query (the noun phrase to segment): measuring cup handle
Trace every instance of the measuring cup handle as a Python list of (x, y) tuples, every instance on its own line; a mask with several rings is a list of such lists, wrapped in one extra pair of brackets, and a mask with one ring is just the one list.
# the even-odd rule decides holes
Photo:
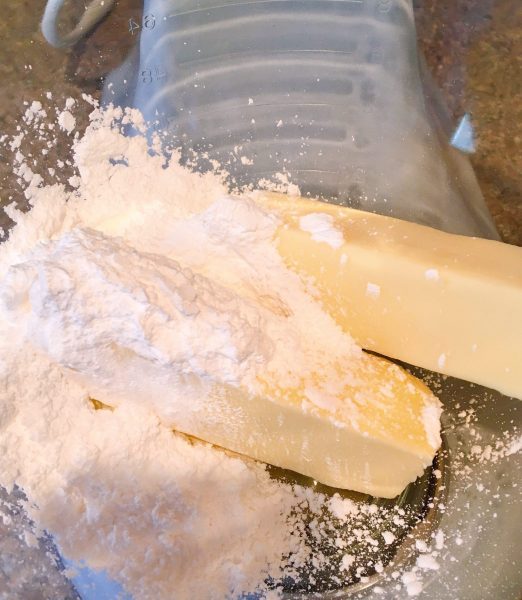
[(93, 0), (86, 8), (79, 22), (72, 31), (63, 34), (58, 31), (57, 25), (60, 11), (65, 1), (66, 0), (48, 0), (41, 23), (41, 31), (48, 43), (57, 48), (63, 48), (72, 46), (91, 31), (94, 26), (110, 11), (114, 4), (114, 0)]

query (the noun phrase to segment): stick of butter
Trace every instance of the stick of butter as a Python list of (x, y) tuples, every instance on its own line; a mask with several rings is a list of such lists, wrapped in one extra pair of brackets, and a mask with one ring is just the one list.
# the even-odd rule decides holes
[[(343, 400), (335, 406), (304, 406), (301, 388), (281, 388), (274, 382), (265, 382), (265, 394), (247, 397), (243, 390), (227, 386), (214, 389), (212, 402), (208, 403), (209, 415), (187, 425), (193, 435), (250, 457), (306, 475), (324, 484), (387, 498), (395, 497), (430, 465), (440, 444), (440, 403), (423, 383), (389, 361), (364, 353), (362, 358), (348, 366), (354, 384), (345, 386)], [(316, 374), (318, 392), (327, 397), (327, 387), (320, 374)], [(186, 428), (178, 421), (177, 428), (182, 431)], [(220, 418), (213, 417), (217, 406)], [(343, 377), (341, 365), (338, 376)]]
[[(96, 399), (95, 407), (123, 406), (129, 399), (150, 404), (163, 422), (178, 431), (251, 458), (300, 473), (332, 487), (352, 490), (380, 497), (394, 498), (430, 465), (440, 444), (440, 403), (424, 384), (398, 366), (384, 359), (364, 353), (344, 369), (338, 364), (340, 380), (348, 373), (353, 382), (345, 386), (342, 395), (336, 388), (334, 396), (342, 399), (333, 405), (328, 402), (328, 382), (322, 381), (320, 372), (313, 374), (317, 384), (318, 395), (325, 400), (324, 407), (304, 402), (304, 390), (300, 387), (282, 387), (273, 381), (260, 381), (264, 393), (253, 395), (244, 389), (224, 384), (216, 384), (209, 390), (204, 383), (193, 377), (186, 382), (193, 393), (198, 391), (206, 400), (193, 411), (172, 401), (172, 387), (163, 370), (146, 363), (140, 358), (126, 359), (119, 364), (109, 385), (97, 389), (93, 379), (87, 382)], [(130, 389), (126, 381), (135, 372), (143, 374), (146, 368), (148, 373)], [(178, 379), (176, 387), (183, 383)]]
[[(345, 365), (332, 365), (338, 376), (334, 381), (320, 372), (314, 372), (294, 387), (280, 385), (269, 377), (259, 379), (259, 393), (254, 394), (243, 388), (223, 383), (214, 383), (209, 387), (205, 381), (193, 374), (182, 376), (138, 356), (111, 356), (98, 350), (97, 379), (87, 370), (76, 373), (86, 384), (93, 398), (107, 407), (123, 406), (130, 401), (148, 404), (164, 423), (178, 431), (248, 457), (303, 474), (329, 486), (390, 498), (397, 496), (429, 466), (441, 443), (440, 430), (441, 404), (423, 383), (390, 361), (363, 352)], [(97, 380), (105, 366), (110, 364), (110, 374), (100, 386)], [(314, 384), (317, 394), (314, 403), (305, 400)], [(342, 389), (336, 384), (340, 381), (345, 382)]]
[[(396, 365), (349, 345), (350, 351), (340, 352), (326, 344), (320, 356), (310, 352), (311, 362), (292, 368), (292, 350), (298, 357), (299, 346), (308, 344), (306, 322), (291, 345), (286, 324), (293, 315), (255, 289), (233, 288), (187, 268), (167, 257), (136, 250), (119, 239), (89, 229), (75, 229), (58, 239), (36, 247), (25, 264), (12, 266), (0, 287), (0, 328), (9, 340), (26, 340), (85, 385), (86, 394), (104, 405), (123, 410), (130, 402), (148, 406), (166, 426), (238, 453), (307, 475), (327, 485), (387, 497), (395, 497), (429, 465), (440, 444), (440, 403), (425, 385)], [(288, 361), (270, 361), (276, 344), (289, 344)], [(258, 367), (240, 371), (245, 359), (233, 362), (227, 358), (241, 353), (254, 359)], [(302, 235), (300, 251), (311, 255), (318, 244)], [(293, 274), (281, 265), (288, 286)], [(268, 236), (268, 246), (280, 265), (280, 260)], [(314, 305), (313, 318), (324, 316), (320, 308)], [(296, 276), (302, 299), (309, 299)], [(312, 337), (319, 344), (321, 331)]]
[(256, 197), (256, 201), (283, 221), (276, 234), (279, 251), (287, 266), (312, 280), (325, 310), (364, 348), (428, 369), (477, 383), (522, 399), (522, 248), (499, 242), (450, 234), (401, 220), (307, 199), (264, 193)]

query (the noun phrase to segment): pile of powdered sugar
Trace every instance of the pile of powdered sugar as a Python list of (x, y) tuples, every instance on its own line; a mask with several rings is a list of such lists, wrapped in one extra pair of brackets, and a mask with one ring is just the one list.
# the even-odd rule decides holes
[[(75, 145), (75, 162), (80, 176), (69, 178), (79, 191), (67, 196), (60, 187), (36, 188), (32, 178), (27, 193), (34, 196), (34, 208), (13, 231), (3, 248), (0, 273), (4, 280), (3, 294), (6, 319), (17, 325), (11, 336), (22, 335), (30, 339), (55, 361), (83, 372), (95, 364), (94, 378), (114, 378), (114, 365), (106, 364), (111, 373), (102, 372), (103, 340), (118, 337), (118, 345), (144, 358), (157, 361), (207, 378), (253, 389), (259, 365), (285, 386), (306, 375), (310, 364), (324, 371), (332, 362), (332, 348), (340, 363), (361, 352), (348, 336), (342, 333), (305, 291), (299, 277), (285, 269), (278, 254), (270, 242), (276, 223), (250, 200), (229, 197), (215, 175), (197, 176), (172, 161), (166, 170), (163, 155), (151, 156), (145, 137), (128, 138), (103, 123), (108, 113), (98, 113), (86, 136)], [(42, 298), (42, 302), (32, 304), (32, 314), (24, 312), (24, 293)], [(265, 306), (254, 306), (253, 298), (263, 298)], [(7, 208), (9, 216), (17, 221), (17, 211)], [(193, 387), (192, 381), (183, 392), (188, 395)], [(57, 295), (65, 286), (69, 292)], [(284, 296), (273, 291), (284, 289)]]
[(18, 481), (28, 496), (40, 508), (30, 511), (40, 526), (53, 533), (62, 551), (69, 559), (86, 561), (91, 568), (104, 569), (136, 597), (167, 598), (173, 590), (179, 598), (205, 598), (210, 585), (217, 597), (258, 587), (269, 571), (277, 576), (282, 550), (293, 550), (293, 542), (285, 521), (293, 502), (292, 490), (274, 484), (264, 469), (174, 434), (149, 411), (138, 406), (110, 411), (94, 410), (83, 387), (68, 379), (58, 367), (30, 352), (17, 355), (18, 369), (11, 367), (9, 385), (3, 392), (8, 400), (9, 412), (2, 415), (2, 482)]
[[(123, 136), (119, 125), (143, 126), (134, 111), (94, 110), (87, 132), (73, 142), (75, 172), (64, 182), (46, 186), (22, 151), (23, 131), (11, 143), (17, 172), (32, 210), (24, 214), (12, 204), (4, 210), (16, 224), (0, 248), (0, 381), (1, 483), (8, 488), (20, 484), (30, 501), (26, 508), (39, 527), (51, 532), (66, 557), (106, 571), (136, 598), (218, 598), (277, 585), (283, 576), (297, 580), (313, 554), (305, 539), (304, 505), (318, 513), (329, 509), (325, 496), (270, 479), (265, 467), (174, 433), (155, 416), (162, 412), (134, 402), (119, 406), (118, 386), (139, 386), (144, 373), (119, 368), (138, 357), (173, 368), (179, 376), (170, 381), (178, 410), (192, 409), (204, 400), (206, 388), (184, 373), (197, 374), (200, 382), (217, 380), (253, 388), (257, 365), (267, 364), (279, 381), (289, 383), (304, 375), (308, 364), (328, 367), (325, 358), (334, 348), (340, 361), (361, 353), (310, 298), (298, 278), (286, 270), (268, 241), (276, 225), (272, 216), (263, 213), (251, 200), (230, 198), (217, 175), (197, 175), (152, 150), (144, 136)], [(32, 103), (23, 121), (42, 136), (50, 130), (42, 104)], [(360, 510), (351, 501), (338, 499), (330, 518), (345, 521)], [(72, 100), (58, 116), (57, 125), (73, 135)], [(91, 400), (109, 389), (112, 410), (96, 410)], [(252, 296), (264, 298), (261, 309), (251, 302)], [(371, 563), (358, 567), (362, 577)], [(274, 294), (273, 289), (285, 289), (283, 297)], [(307, 341), (299, 336), (306, 329)]]

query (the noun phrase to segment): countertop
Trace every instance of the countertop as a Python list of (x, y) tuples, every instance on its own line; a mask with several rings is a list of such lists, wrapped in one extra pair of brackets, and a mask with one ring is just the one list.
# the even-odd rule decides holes
[[(522, 246), (522, 13), (518, 0), (414, 0), (414, 6), (419, 46), (434, 78), (440, 87), (456, 125), (464, 113), (470, 113), (477, 137), (477, 149), (472, 160), (483, 194), (501, 236), (505, 242)], [(53, 89), (55, 100), (77, 95), (80, 90), (96, 93), (106, 72), (121, 62), (134, 40), (128, 26), (129, 18), (139, 18), (142, 0), (120, 0), (106, 19), (71, 53), (49, 48), (38, 31), (38, 25), (45, 4), (45, 0), (19, 0), (3, 6), (0, 27), (0, 133), (13, 133), (23, 108), (22, 101), (37, 99), (43, 89)], [(0, 197), (7, 204), (12, 178), (10, 166), (5, 158), (0, 165)], [(0, 226), (8, 224), (4, 217), (0, 217)]]

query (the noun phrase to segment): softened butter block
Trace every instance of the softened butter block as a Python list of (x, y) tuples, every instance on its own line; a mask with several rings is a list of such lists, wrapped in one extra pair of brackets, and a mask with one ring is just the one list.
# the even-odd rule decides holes
[[(124, 406), (126, 402), (133, 401), (150, 405), (163, 422), (178, 431), (248, 457), (303, 474), (329, 486), (390, 498), (397, 496), (430, 465), (440, 444), (440, 402), (422, 382), (391, 362), (363, 352), (360, 357), (345, 365), (335, 365), (340, 380), (351, 380), (341, 389), (329, 390), (333, 381), (324, 379), (324, 374), (316, 371), (307, 381), (307, 387), (315, 383), (317, 394), (314, 402), (307, 401), (303, 386), (281, 387), (276, 381), (259, 378), (260, 393), (254, 394), (243, 388), (224, 384), (214, 384), (209, 388), (206, 382), (195, 376), (180, 377), (139, 357), (122, 356), (109, 381), (98, 387), (92, 378), (78, 375), (86, 384), (98, 402), (97, 407)], [(172, 391), (178, 389), (179, 401), (173, 402)], [(134, 377), (133, 385), (129, 388), (128, 381)], [(100, 363), (109, 360), (100, 355)]]
[[(440, 403), (423, 383), (389, 361), (365, 353), (360, 360), (348, 366), (354, 383), (345, 387), (341, 402), (334, 406), (319, 407), (315, 404), (303, 403), (303, 389), (281, 388), (275, 383), (264, 382), (265, 393), (252, 397), (240, 389), (229, 387), (215, 388), (212, 402), (207, 403), (211, 414), (187, 424), (177, 422), (178, 429), (223, 447), (262, 461), (309, 476), (326, 485), (389, 498), (395, 497), (430, 465), (440, 444)], [(317, 388), (324, 398), (328, 397), (326, 382), (317, 374)], [(217, 407), (219, 418), (212, 417)], [(338, 371), (342, 378), (342, 366)]]
[(279, 251), (288, 266), (313, 281), (317, 297), (332, 317), (364, 348), (428, 369), (474, 382), (498, 390), (507, 395), (522, 398), (522, 249), (499, 242), (455, 235), (396, 219), (317, 201), (274, 194), (260, 194), (257, 199), (266, 209), (278, 215), (282, 222), (276, 235)]
[[(147, 406), (167, 426), (232, 451), (315, 478), (326, 485), (387, 497), (396, 496), (428, 466), (440, 444), (440, 404), (427, 387), (390, 361), (370, 355), (351, 343), (341, 352), (327, 342), (319, 355), (310, 351), (302, 355), (296, 368), (279, 360), (271, 363), (275, 344), (288, 344), (289, 351), (281, 356), (290, 361), (301, 343), (308, 347), (307, 322), (299, 323), (298, 336), (287, 321), (291, 315), (274, 300), (267, 303), (265, 289), (229, 287), (182, 267), (177, 261), (155, 254), (139, 252), (119, 240), (88, 229), (72, 231), (57, 240), (37, 247), (27, 262), (13, 267), (0, 288), (0, 302), (6, 311), (2, 328), (13, 337), (24, 336), (69, 376), (80, 381), (97, 409), (104, 406), (122, 410), (132, 402)], [(245, 357), (238, 362), (223, 361), (226, 352), (256, 356), (255, 368), (234, 371), (234, 365), (244, 366)], [(281, 271), (280, 286), (293, 275), (281, 263), (268, 238), (267, 245)], [(291, 306), (293, 311), (306, 310), (307, 295), (296, 278), (300, 301)], [(310, 252), (317, 245), (307, 234), (302, 237), (302, 252)], [(307, 319), (324, 316), (314, 304)], [(312, 341), (320, 342), (321, 331), (314, 330)], [(337, 342), (345, 336), (326, 338)]]

